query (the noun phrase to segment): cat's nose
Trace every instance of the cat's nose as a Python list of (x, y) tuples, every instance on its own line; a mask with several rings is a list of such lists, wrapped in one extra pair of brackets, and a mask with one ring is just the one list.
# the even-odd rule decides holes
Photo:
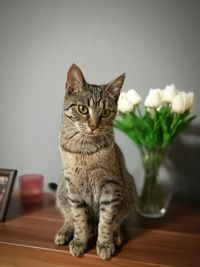
[(92, 132), (96, 130), (98, 127), (98, 125), (90, 125), (90, 128)]

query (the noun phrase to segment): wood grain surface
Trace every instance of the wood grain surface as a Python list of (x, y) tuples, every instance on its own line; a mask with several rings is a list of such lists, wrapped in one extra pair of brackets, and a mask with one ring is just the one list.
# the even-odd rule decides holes
[(0, 267), (58, 267), (65, 266), (102, 267), (107, 266), (126, 267), (161, 266), (200, 267), (200, 208), (198, 205), (183, 203), (173, 204), (168, 214), (163, 219), (145, 219), (136, 214), (132, 214), (126, 225), (123, 228), (125, 239), (122, 248), (117, 250), (115, 255), (110, 261), (105, 261), (98, 258), (95, 249), (95, 236), (90, 242), (88, 250), (82, 257), (78, 258), (71, 256), (67, 246), (55, 246), (53, 239), (62, 222), (61, 216), (55, 207), (55, 196), (52, 194), (45, 194), (44, 200), (42, 205), (29, 207), (22, 207), (18, 196), (13, 196), (9, 209), (8, 220), (4, 223), (0, 223)]

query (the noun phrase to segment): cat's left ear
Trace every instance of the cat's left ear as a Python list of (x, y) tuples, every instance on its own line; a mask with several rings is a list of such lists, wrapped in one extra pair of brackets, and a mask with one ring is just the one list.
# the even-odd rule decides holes
[(106, 91), (110, 93), (109, 94), (113, 96), (116, 100), (117, 101), (122, 87), (124, 82), (125, 77), (125, 73), (121, 75), (115, 79), (110, 83), (106, 86)]

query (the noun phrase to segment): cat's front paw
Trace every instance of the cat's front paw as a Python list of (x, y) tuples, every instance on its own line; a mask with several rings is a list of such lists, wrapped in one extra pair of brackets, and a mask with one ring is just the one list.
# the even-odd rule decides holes
[(107, 260), (111, 258), (115, 251), (115, 247), (113, 243), (114, 242), (108, 241), (110, 242), (99, 243), (98, 241), (96, 247), (97, 251), (97, 255), (101, 258), (105, 260)]
[(69, 247), (70, 252), (73, 256), (77, 256), (77, 257), (82, 255), (86, 249), (87, 248), (87, 244), (84, 242), (77, 240), (72, 240), (71, 242), (70, 240)]

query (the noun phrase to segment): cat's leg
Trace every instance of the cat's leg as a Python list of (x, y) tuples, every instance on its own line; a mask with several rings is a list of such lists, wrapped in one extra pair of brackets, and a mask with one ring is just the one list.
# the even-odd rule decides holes
[(119, 238), (119, 232), (118, 228), (119, 224), (117, 220), (119, 208), (121, 203), (122, 189), (120, 184), (111, 181), (112, 185), (111, 187), (109, 183), (103, 188), (102, 193), (100, 199), (99, 222), (98, 229), (98, 236), (96, 248), (97, 248), (97, 253), (101, 259), (108, 259), (113, 255), (115, 251), (115, 247), (113, 235), (114, 235), (114, 231), (116, 231), (116, 240), (119, 244), (120, 243)]
[(70, 241), (69, 246), (70, 253), (74, 256), (79, 256), (83, 254), (87, 247), (88, 238), (89, 238), (91, 230), (90, 226), (88, 223), (88, 216), (89, 214), (87, 204), (80, 200), (76, 199), (71, 199), (71, 208), (74, 224), (74, 235), (73, 240)]
[(71, 208), (71, 212), (73, 220), (74, 228), (74, 236), (72, 240), (70, 241), (69, 246), (70, 253), (74, 256), (79, 256), (84, 253), (87, 247), (87, 244), (88, 240), (91, 230), (89, 223), (89, 208), (87, 204), (82, 198), (76, 187), (71, 181), (71, 179), (66, 177), (66, 181), (68, 190), (68, 200)]

